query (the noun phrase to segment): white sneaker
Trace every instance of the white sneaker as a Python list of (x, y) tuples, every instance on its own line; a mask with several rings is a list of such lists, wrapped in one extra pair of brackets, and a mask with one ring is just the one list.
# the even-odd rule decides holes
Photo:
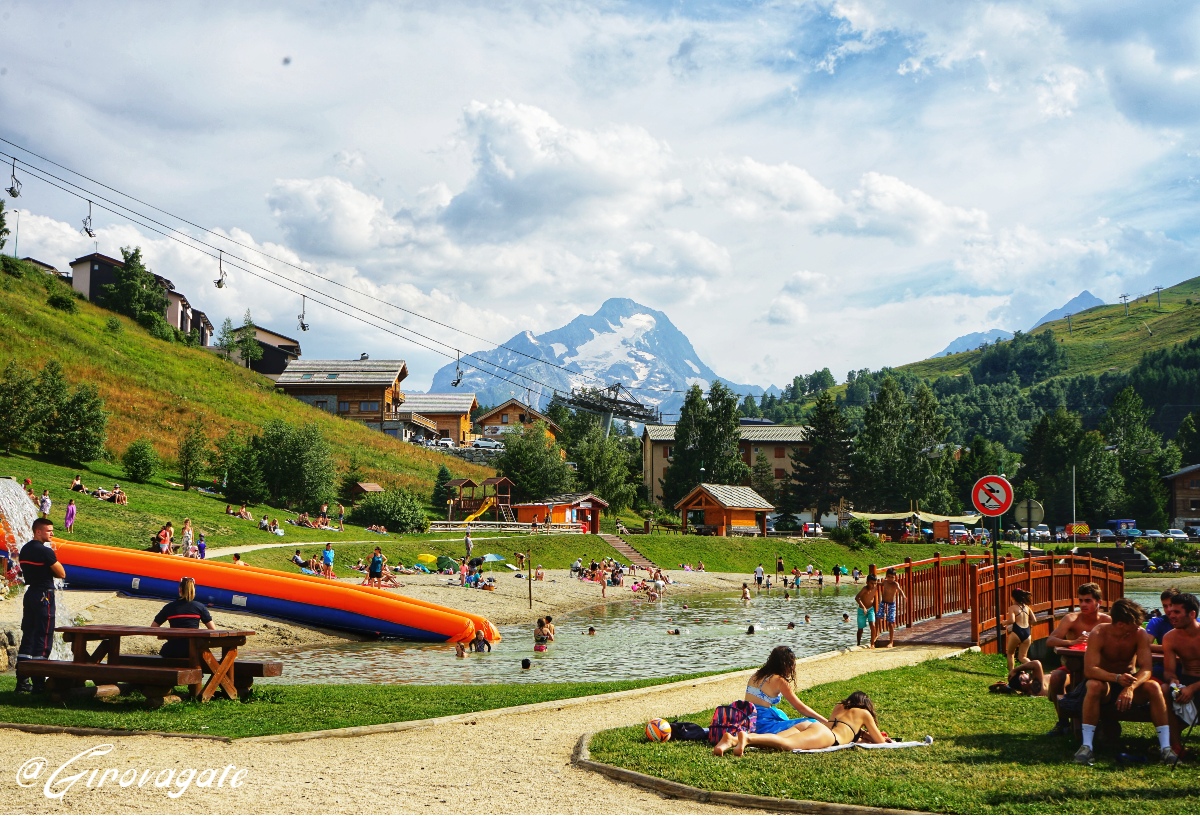
[(1093, 749), (1082, 744), (1074, 755), (1074, 762), (1078, 764), (1089, 766), (1094, 765), (1094, 754)]
[(1160, 751), (1161, 761), (1165, 764), (1173, 766), (1178, 763), (1179, 759), (1173, 749), (1169, 746), (1165, 747), (1162, 747)]

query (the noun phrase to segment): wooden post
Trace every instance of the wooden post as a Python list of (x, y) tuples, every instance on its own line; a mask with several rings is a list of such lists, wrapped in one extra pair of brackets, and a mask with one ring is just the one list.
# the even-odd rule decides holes
[(934, 617), (938, 619), (942, 618), (943, 606), (943, 598), (944, 592), (942, 570), (942, 558), (940, 552), (935, 551), (933, 568), (934, 572)]
[(970, 608), (969, 580), (970, 578), (968, 553), (965, 549), (960, 552), (960, 590), (961, 612), (966, 613)]
[[(912, 628), (914, 625), (914, 595), (912, 583), (912, 560), (911, 556), (906, 556), (904, 563), (904, 575), (905, 607), (906, 628)], [(871, 574), (875, 574), (875, 568), (873, 564), (871, 566)]]
[(979, 567), (973, 563), (969, 568), (969, 582), (968, 587), (971, 622), (971, 643), (975, 646), (979, 646), (980, 620), (978, 573)]

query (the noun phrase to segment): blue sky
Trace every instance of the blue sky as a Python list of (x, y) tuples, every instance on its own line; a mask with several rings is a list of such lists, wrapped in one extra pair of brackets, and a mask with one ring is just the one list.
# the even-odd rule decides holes
[[(1107, 301), (1197, 275), (1197, 202), (1200, 197), (1200, 13), (1195, 3), (1022, 2), (570, 3), (107, 4), (0, 0), (6, 46), (0, 58), (0, 134), (114, 186), (353, 287), (495, 340), (558, 326), (615, 295), (667, 312), (718, 374), (767, 386), (827, 365), (837, 374), (924, 358), (961, 334), (996, 327), (1019, 330), (1087, 288)], [(257, 322), (292, 331), (299, 300), (242, 274), (218, 292), (213, 262), (98, 212), (100, 251), (139, 243), (154, 267), (218, 319), (251, 308)], [(80, 203), (29, 179), (21, 200), (21, 252), (61, 265), (93, 247), (78, 231)], [(405, 356), (419, 388), (445, 360), (317, 307), (309, 309), (305, 356)], [(469, 351), (481, 343), (439, 328), (438, 338)]]

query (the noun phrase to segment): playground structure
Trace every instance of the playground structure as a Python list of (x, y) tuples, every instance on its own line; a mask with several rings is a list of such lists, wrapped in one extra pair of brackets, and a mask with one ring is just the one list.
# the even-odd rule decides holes
[(512, 510), (512, 490), (515, 485), (511, 479), (503, 476), (487, 478), (479, 484), (468, 478), (450, 480), (446, 485), (455, 489), (456, 496), (448, 501), (447, 522), (455, 522), (456, 516), (460, 517), (457, 524), (464, 524), (476, 522), (491, 510), (494, 522), (511, 524), (517, 522)]

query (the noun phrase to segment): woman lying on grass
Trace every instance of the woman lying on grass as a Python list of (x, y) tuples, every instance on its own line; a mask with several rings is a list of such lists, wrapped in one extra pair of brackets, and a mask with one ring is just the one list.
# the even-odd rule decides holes
[(865, 692), (856, 691), (835, 706), (827, 725), (820, 722), (802, 722), (784, 731), (777, 733), (752, 733), (744, 730), (736, 735), (726, 734), (714, 748), (714, 754), (720, 756), (731, 748), (735, 756), (741, 756), (746, 747), (752, 746), (782, 750), (817, 750), (860, 741), (875, 744), (891, 741), (878, 729), (873, 704)]

